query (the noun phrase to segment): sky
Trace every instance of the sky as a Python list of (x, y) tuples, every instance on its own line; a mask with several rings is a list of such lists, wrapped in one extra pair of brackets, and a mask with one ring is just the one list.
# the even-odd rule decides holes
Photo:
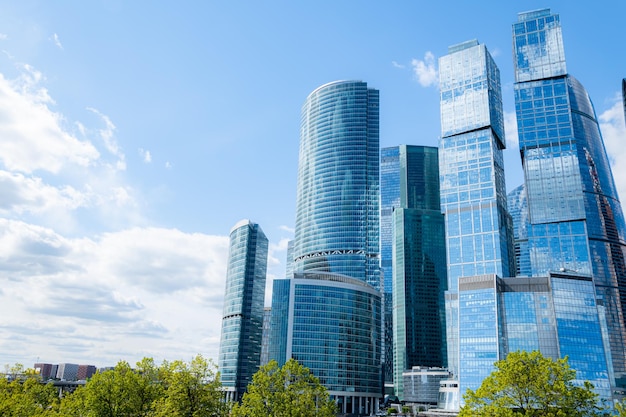
[(300, 114), (306, 96), (320, 85), (337, 80), (362, 80), (380, 91), (380, 147), (403, 144), (437, 146), (440, 133), (437, 61), (450, 46), (473, 38), (486, 45), (500, 68), (506, 121), (505, 170), (508, 191), (523, 183), (514, 113), (511, 27), (519, 12), (547, 8), (561, 15), (568, 72), (582, 82), (593, 100), (620, 195), (626, 197), (626, 133), (621, 97), (621, 79), (626, 77), (623, 28), (626, 1), (606, 0), (584, 6), (572, 1), (452, 1), (442, 2), (348, 0), (256, 1), (24, 0), (0, 2), (0, 313), (0, 364), (71, 363), (111, 366), (122, 360), (133, 364), (145, 356), (158, 360), (188, 360), (199, 354), (217, 363), (230, 229), (242, 218), (258, 223), (270, 241), (266, 303), (270, 302), (272, 279), (284, 277), (287, 242), (293, 238)]

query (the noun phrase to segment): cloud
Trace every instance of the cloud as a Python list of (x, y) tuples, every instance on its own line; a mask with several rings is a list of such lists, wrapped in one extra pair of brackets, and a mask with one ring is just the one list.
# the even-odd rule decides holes
[(4, 40), (8, 39), (8, 35), (3, 33), (0, 33), (0, 40)]
[(116, 128), (110, 118), (94, 108), (90, 107), (86, 109), (99, 116), (106, 126), (99, 130), (99, 134), (104, 143), (106, 148), (110, 153), (119, 158), (115, 165), (116, 169), (125, 171), (126, 167), (125, 157), (114, 137), (114, 135)]
[(293, 234), (295, 233), (295, 228), (291, 226), (284, 225), (280, 225), (282, 226), (279, 226), (279, 229), (286, 232)]
[(626, 170), (617, 167), (622, 167), (626, 166), (626, 147), (623, 142), (626, 141), (626, 131), (624, 109), (621, 94), (617, 94), (611, 101), (613, 103), (611, 107), (598, 116), (599, 122), (605, 145), (610, 161), (618, 193), (623, 206), (625, 205), (626, 193)]
[(56, 46), (60, 49), (62, 50), (64, 49), (62, 44), (61, 43), (57, 33), (54, 33), (51, 38), (51, 39), (55, 45)]
[(399, 62), (393, 61), (392, 60), (392, 64), (395, 68), (404, 69), (405, 67), (405, 65), (401, 64), (397, 63)]
[[(75, 361), (103, 366), (113, 364), (121, 357), (132, 362), (148, 355), (176, 359), (200, 353), (216, 358), (219, 348), (221, 317), (228, 252), (228, 237), (185, 233), (175, 229), (151, 228), (136, 228), (103, 234), (93, 238), (71, 238), (63, 236), (50, 229), (12, 220), (0, 219), (0, 271), (6, 278), (0, 298), (0, 360), (11, 364), (11, 358), (35, 357), (45, 353), (44, 361), (55, 362)], [(69, 357), (66, 347), (75, 345), (79, 347)], [(63, 344), (48, 343), (63, 337)], [(40, 346), (46, 346), (45, 352), (40, 351)], [(21, 341), (12, 345), (15, 337)]]
[(139, 153), (145, 163), (151, 163), (152, 161), (152, 157), (150, 151), (146, 150), (142, 149), (144, 148), (139, 148)]
[(437, 76), (438, 78), (437, 70), (435, 67), (435, 58), (433, 54), (429, 50), (425, 55), (423, 60), (413, 59), (411, 63), (413, 70), (414, 74), (421, 86), (427, 87), (437, 85)]
[(172, 169), (173, 165), (168, 161), (166, 161), (164, 166), (165, 166), (166, 169)]
[(46, 89), (38, 85), (43, 79), (43, 75), (26, 64), (20, 76), (14, 80), (8, 80), (0, 73), (0, 138), (0, 161), (8, 170), (29, 173), (39, 170), (57, 174), (66, 165), (89, 166), (99, 158), (99, 151), (89, 142), (80, 140), (63, 128), (64, 119), (61, 115), (50, 110), (49, 105), (54, 104)]

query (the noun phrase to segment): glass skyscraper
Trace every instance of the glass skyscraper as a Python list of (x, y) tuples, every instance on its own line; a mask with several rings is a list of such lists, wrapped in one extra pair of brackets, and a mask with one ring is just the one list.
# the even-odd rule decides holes
[(467, 334), (462, 332), (463, 323), (458, 320), (466, 318), (459, 314), (459, 303), (465, 302), (459, 298), (459, 278), (492, 275), (510, 277), (515, 271), (513, 249), (512, 221), (507, 209), (505, 182), (502, 151), (505, 147), (503, 113), (499, 70), (485, 46), (474, 40), (449, 47), (448, 55), (439, 58), (440, 97), (442, 136), (439, 143), (439, 160), (441, 199), (441, 209), (445, 216), (448, 288), (445, 296), (447, 328), (448, 367), (459, 380), (459, 387), (462, 394), (467, 387), (462, 375), (476, 355), (470, 351), (472, 343), (497, 345), (498, 341), (496, 334), (479, 333)]
[[(610, 348), (606, 352), (618, 382), (625, 376), (626, 368), (624, 315), (626, 307), (625, 227), (623, 214), (595, 112), (589, 96), (579, 81), (567, 73), (559, 15), (551, 13), (548, 8), (519, 14), (517, 22), (513, 24), (513, 36), (515, 75), (515, 98), (520, 149), (523, 162), (528, 215), (527, 238), (531, 272), (534, 277), (559, 272), (592, 277), (597, 299), (587, 300), (597, 305), (606, 320), (607, 338)], [(580, 351), (587, 349), (586, 345), (572, 343), (568, 348), (570, 357)]]
[(239, 401), (260, 365), (261, 356), (264, 314), (264, 305), (268, 252), (268, 240), (259, 225), (248, 220), (242, 220), (231, 229), (224, 304), (220, 347), (218, 363), (223, 387), (226, 392), (226, 400)]
[(319, 87), (308, 96), (302, 109), (297, 190), (297, 198), (294, 252), (294, 272), (316, 271), (338, 273), (362, 280), (380, 290), (379, 221), (380, 196), (379, 183), (379, 92), (360, 81), (337, 81)]
[(302, 108), (297, 189), (295, 238), (289, 252), (293, 258), (287, 260), (291, 274), (286, 280), (274, 280), (269, 357), (281, 364), (290, 358), (295, 358), (319, 378), (339, 404), (342, 413), (370, 413), (376, 410), (382, 395), (382, 360), (381, 345), (382, 319), (380, 287), (379, 222), (380, 191), (379, 186), (379, 92), (361, 81), (337, 81), (320, 86), (308, 96)]
[(385, 284), (385, 304), (385, 313), (391, 316), (393, 326), (389, 326), (387, 316), (385, 332), (392, 332), (392, 354), (385, 359), (393, 362), (393, 369), (395, 393), (400, 399), (404, 399), (403, 384), (403, 373), (416, 366), (427, 367), (443, 367), (446, 363), (445, 319), (444, 292), (447, 287), (444, 218), (440, 208), (438, 149), (433, 147), (401, 145), (381, 150), (381, 259)]
[(337, 274), (313, 272), (296, 273), (289, 279), (274, 280), (272, 311), (276, 310), (278, 314), (272, 314), (270, 341), (270, 358), (281, 364), (288, 358), (292, 358), (308, 368), (317, 377), (337, 403), (340, 413), (370, 415), (376, 411), (381, 396), (381, 336), (380, 327), (382, 311), (380, 292), (360, 280)]

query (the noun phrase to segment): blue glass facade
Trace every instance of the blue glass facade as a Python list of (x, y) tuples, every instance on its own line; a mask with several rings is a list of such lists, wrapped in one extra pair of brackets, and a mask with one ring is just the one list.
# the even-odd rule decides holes
[(526, 185), (522, 184), (510, 192), (507, 197), (508, 210), (511, 216), (513, 225), (515, 260), (515, 276), (532, 276), (530, 260), (530, 252), (528, 248), (528, 229), (529, 225), (528, 212), (528, 207), (525, 186)]
[(243, 220), (235, 225), (231, 231), (222, 324), (219, 358), (218, 362), (222, 384), (229, 400), (240, 400), (254, 374), (259, 368), (261, 359), (264, 313), (264, 304), (268, 251), (268, 240), (258, 224)]
[(626, 372), (626, 364), (624, 316), (626, 312), (626, 268), (624, 260), (626, 249), (624, 218), (593, 106), (583, 86), (567, 72), (559, 16), (545, 9), (520, 14), (513, 28), (515, 75), (515, 97), (520, 149), (523, 161), (528, 209), (528, 249), (532, 275), (537, 276), (560, 271), (568, 271), (593, 277), (598, 302), (602, 306), (610, 349), (606, 356), (610, 358), (616, 377), (621, 378)]
[(274, 280), (270, 343), (270, 359), (275, 359), (281, 364), (293, 357), (312, 371), (337, 401), (343, 413), (370, 413), (376, 410), (383, 391), (382, 370), (382, 318), (379, 234), (380, 204), (379, 98), (378, 91), (359, 81), (337, 81), (319, 87), (308, 96), (302, 108), (297, 189), (295, 237), (289, 248), (288, 280)]
[(439, 145), (440, 184), (441, 190), (441, 209), (445, 215), (445, 224), (447, 259), (448, 293), (446, 297), (448, 356), (448, 368), (459, 377), (462, 386), (462, 370), (466, 368), (459, 358), (460, 329), (464, 326), (459, 321), (459, 310), (463, 301), (457, 295), (460, 278), (495, 274), (501, 277), (512, 275), (515, 270), (513, 250), (513, 240), (512, 220), (507, 211), (506, 193), (502, 151), (505, 147), (503, 115), (499, 70), (485, 46), (475, 41), (469, 41), (449, 48), (449, 54), (439, 58), (440, 93), (442, 136)]
[(381, 265), (381, 274), (384, 314), (383, 312), (384, 328), (383, 345), (384, 359), (383, 372), (386, 385), (393, 383), (393, 265), (393, 227), (392, 216), (394, 208), (400, 207), (400, 147), (381, 148), (380, 171), (381, 201), (380, 216), (380, 243)]
[(395, 395), (403, 400), (403, 372), (415, 366), (436, 367), (446, 366), (446, 356), (444, 293), (447, 287), (444, 223), (440, 207), (439, 184), (438, 149), (433, 147), (402, 145), (386, 149), (381, 150), (381, 259), (386, 268), (383, 272), (393, 275), (390, 281), (385, 274), (385, 311), (391, 316), (393, 327), (386, 320), (386, 332), (392, 332), (392, 354), (388, 357), (393, 363)]
[[(380, 292), (360, 280), (335, 274), (308, 272), (294, 274), (293, 278), (274, 281), (274, 295), (280, 297), (281, 301), (273, 301), (272, 315), (270, 359), (276, 359), (280, 365), (290, 356), (311, 370), (338, 403), (341, 413), (358, 413), (369, 414), (376, 410), (381, 394), (381, 322), (382, 308)], [(280, 303), (282, 310), (273, 310)], [(275, 348), (274, 343), (281, 348)]]
[(479, 276), (469, 277), (461, 277), (459, 281), (458, 294), (459, 348), (459, 388), (461, 395), (468, 389), (476, 390), (482, 382), (494, 369), (494, 362), (504, 358), (500, 344), (503, 340), (502, 329), (499, 322), (499, 309), (497, 283), (497, 276), (493, 274)]
[(368, 283), (380, 290), (379, 219), (380, 198), (379, 179), (379, 92), (360, 81), (338, 81), (321, 86), (310, 94), (303, 105), (301, 122), (294, 255), (294, 272), (315, 271), (336, 273), (353, 277)]

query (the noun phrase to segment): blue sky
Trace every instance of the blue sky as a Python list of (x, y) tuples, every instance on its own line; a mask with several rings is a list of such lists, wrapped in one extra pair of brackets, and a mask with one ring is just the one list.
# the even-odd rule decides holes
[(159, 360), (189, 359), (196, 353), (217, 360), (229, 229), (244, 217), (260, 224), (270, 241), (268, 296), (272, 278), (284, 275), (286, 244), (293, 235), (300, 114), (305, 97), (319, 85), (339, 79), (359, 79), (380, 90), (381, 147), (408, 144), (436, 146), (440, 131), (436, 60), (447, 53), (447, 47), (473, 38), (487, 45), (500, 68), (507, 125), (506, 173), (508, 190), (522, 183), (514, 116), (511, 26), (519, 12), (548, 7), (561, 15), (568, 70), (584, 84), (593, 99), (614, 170), (620, 195), (626, 195), (626, 131), (619, 93), (621, 80), (626, 74), (623, 30), (626, 2), (619, 0), (603, 1), (583, 7), (573, 1), (429, 2), (407, 1), (150, 1), (96, 0), (88, 1), (0, 1), (0, 281), (0, 363), (66, 362), (111, 365), (122, 359), (133, 363), (146, 355)]

